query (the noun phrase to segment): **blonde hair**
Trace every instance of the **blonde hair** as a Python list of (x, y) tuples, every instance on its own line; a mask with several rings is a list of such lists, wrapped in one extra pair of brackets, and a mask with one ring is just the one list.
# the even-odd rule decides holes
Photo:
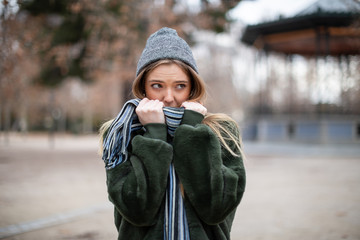
[[(227, 115), (222, 113), (218, 113), (214, 114), (208, 113), (205, 117), (202, 122), (204, 124), (210, 127), (212, 130), (218, 137), (222, 146), (231, 154), (235, 156), (240, 156), (238, 155), (244, 156), (242, 149), (242, 142), (240, 134), (238, 134), (238, 131), (234, 132), (229, 129), (239, 129), (238, 125), (232, 118)], [(234, 151), (227, 143), (228, 140), (234, 144)]]
[[(145, 81), (146, 77), (151, 71), (157, 67), (162, 64), (170, 64), (174, 63), (181, 67), (184, 72), (190, 77), (191, 81), (191, 89), (190, 93), (189, 100), (201, 102), (205, 101), (206, 95), (206, 91), (205, 84), (201, 77), (189, 66), (181, 61), (177, 60), (169, 59), (164, 59), (150, 64), (143, 69), (138, 75), (135, 79), (132, 86), (132, 92), (135, 97), (141, 99), (145, 97)], [(222, 113), (212, 114), (208, 113), (203, 120), (202, 123), (210, 127), (219, 139), (222, 146), (233, 155), (236, 156), (243, 155), (241, 148), (242, 148), (241, 137), (237, 134), (237, 130), (235, 133), (229, 130), (230, 129), (238, 128), (237, 123), (231, 118), (227, 115)], [(103, 138), (111, 124), (114, 119), (106, 122), (101, 126), (99, 132), (100, 138), (100, 142), (101, 146), (99, 151), (100, 155), (102, 151), (102, 146)], [(226, 143), (230, 140), (234, 144), (235, 148), (234, 150)]]

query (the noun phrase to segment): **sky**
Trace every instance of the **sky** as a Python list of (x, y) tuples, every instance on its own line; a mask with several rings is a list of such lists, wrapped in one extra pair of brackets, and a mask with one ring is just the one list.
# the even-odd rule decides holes
[(281, 15), (287, 17), (295, 14), (299, 12), (318, 0), (298, 0), (294, 1), (286, 0), (256, 0), (252, 1), (242, 0), (238, 5), (230, 14), (231, 18), (237, 19), (247, 24), (256, 24), (265, 21), (273, 20), (277, 19)]

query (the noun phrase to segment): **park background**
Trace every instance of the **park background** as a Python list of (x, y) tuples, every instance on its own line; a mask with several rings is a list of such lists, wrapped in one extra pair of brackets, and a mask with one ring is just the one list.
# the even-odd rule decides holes
[(360, 182), (360, 58), (359, 54), (332, 56), (328, 54), (317, 56), (290, 55), (258, 49), (240, 41), (248, 26), (295, 16), (303, 10), (314, 8), (332, 9), (337, 14), (349, 12), (355, 16), (351, 27), (359, 31), (359, 0), (305, 0), (294, 3), (279, 0), (269, 1), (206, 0), (192, 1), (179, 0), (125, 1), (104, 0), (100, 1), (84, 0), (55, 1), (49, 0), (2, 0), (0, 6), (1, 21), (0, 78), (0, 238), (13, 239), (114, 239), (116, 235), (110, 206), (106, 198), (105, 174), (101, 157), (97, 154), (98, 140), (96, 134), (101, 123), (116, 116), (124, 102), (132, 97), (130, 92), (138, 59), (149, 35), (163, 26), (175, 28), (181, 36), (191, 44), (201, 75), (208, 86), (208, 97), (206, 105), (210, 112), (223, 112), (229, 114), (238, 122), (243, 135), (248, 175), (248, 187), (237, 213), (231, 239), (360, 239), (360, 215), (358, 186)]

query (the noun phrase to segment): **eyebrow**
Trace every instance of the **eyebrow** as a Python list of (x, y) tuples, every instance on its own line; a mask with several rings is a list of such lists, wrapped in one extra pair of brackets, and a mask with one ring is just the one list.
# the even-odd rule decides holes
[[(188, 83), (191, 81), (187, 80), (176, 80), (175, 83)], [(151, 79), (147, 81), (152, 82), (164, 82), (166, 81), (154, 79)]]
[(163, 80), (151, 79), (147, 81), (151, 82), (165, 82)]

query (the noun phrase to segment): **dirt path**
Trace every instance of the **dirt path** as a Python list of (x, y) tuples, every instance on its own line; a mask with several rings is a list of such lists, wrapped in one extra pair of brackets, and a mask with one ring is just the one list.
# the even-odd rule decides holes
[[(242, 202), (238, 209), (232, 232), (232, 240), (275, 240), (320, 239), (335, 240), (341, 239), (360, 240), (360, 193), (359, 189), (360, 179), (360, 153), (357, 146), (347, 146), (336, 154), (330, 146), (320, 146), (316, 149), (312, 146), (292, 146), (287, 145), (277, 149), (267, 144), (245, 144), (245, 150), (248, 154), (247, 167), (248, 180), (247, 189)], [(9, 145), (0, 140), (0, 238), (32, 240), (89, 239), (103, 240), (116, 239), (116, 231), (113, 223), (112, 206), (108, 203), (105, 186), (105, 174), (102, 162), (96, 152), (98, 142), (94, 136), (80, 137), (62, 136), (56, 138), (54, 148), (49, 148), (47, 136), (11, 136)], [(9, 231), (11, 236), (5, 237)], [(25, 233), (14, 234), (21, 231)]]

